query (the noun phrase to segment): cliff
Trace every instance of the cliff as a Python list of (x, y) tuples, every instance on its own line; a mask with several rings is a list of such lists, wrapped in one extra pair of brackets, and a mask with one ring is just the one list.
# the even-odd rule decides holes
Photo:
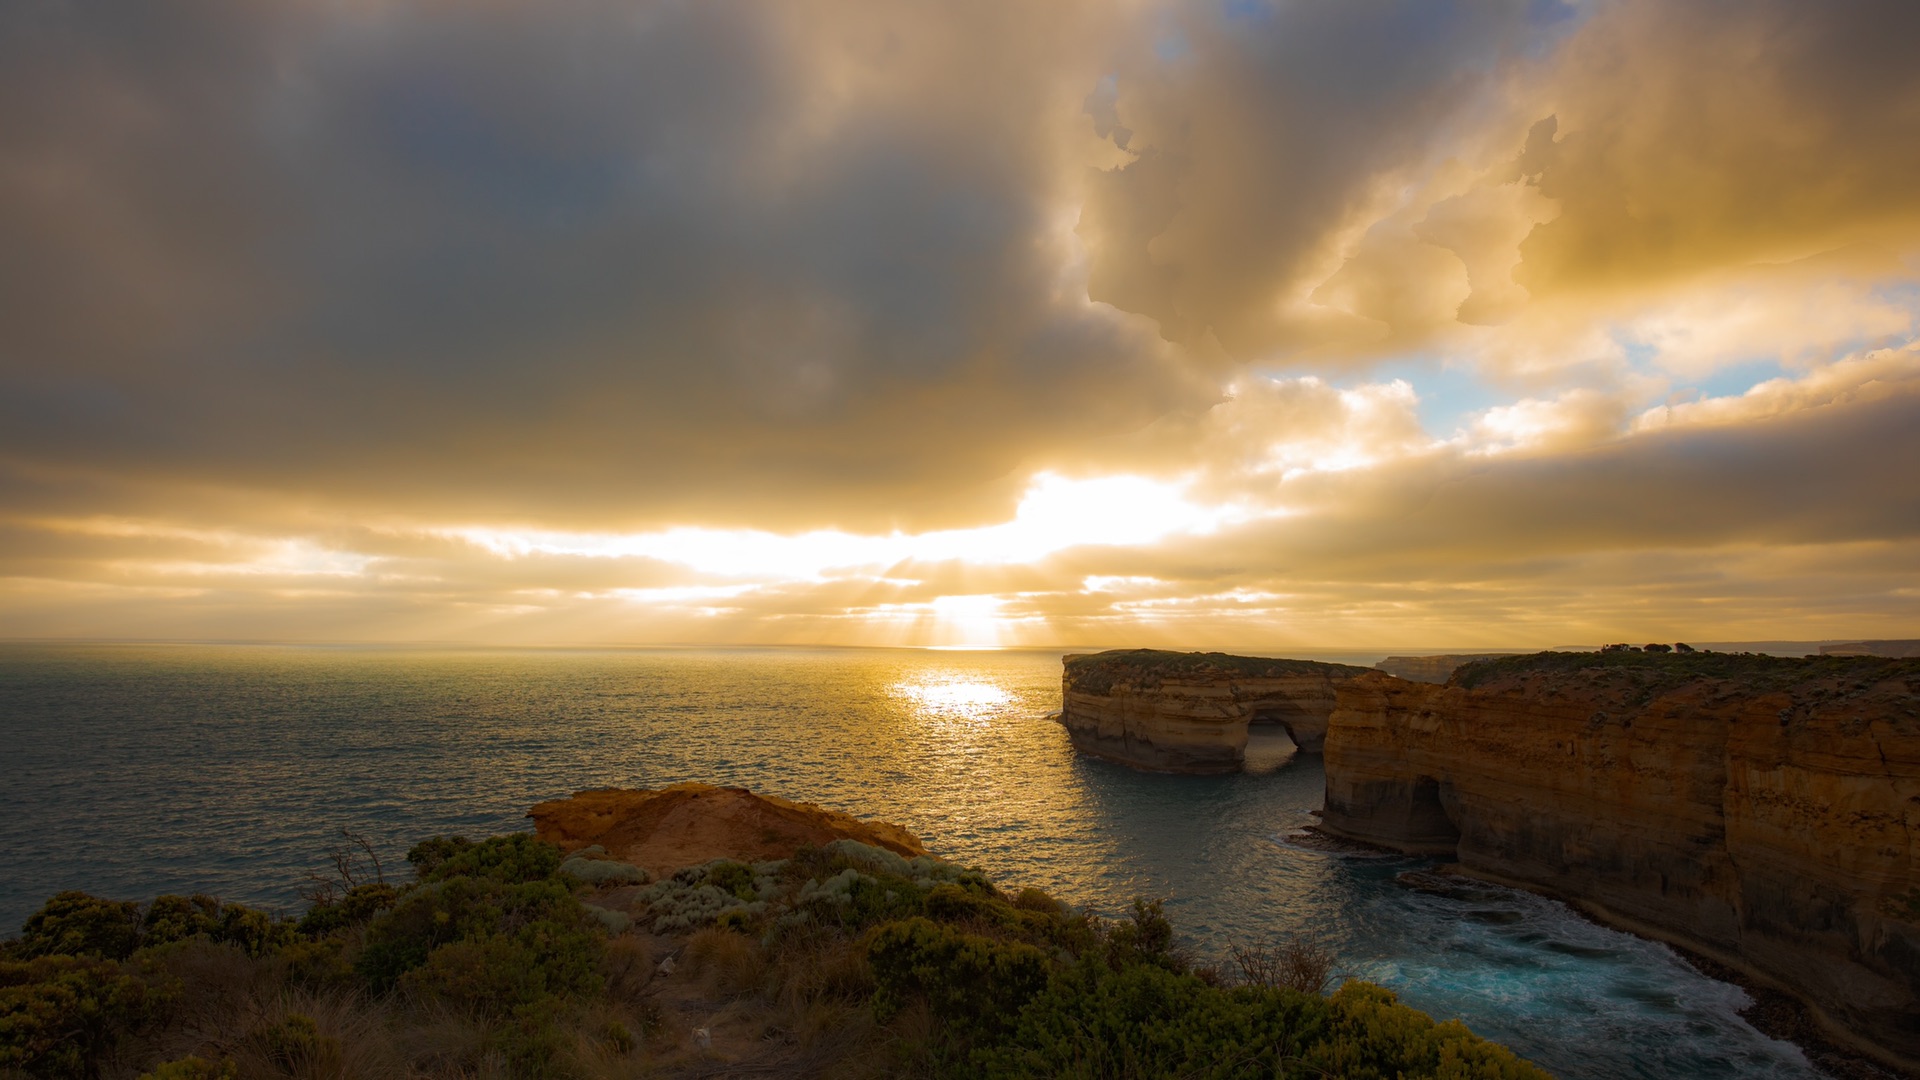
[(1375, 664), (1375, 669), (1401, 678), (1430, 683), (1445, 683), (1457, 669), (1469, 663), (1502, 658), (1512, 653), (1483, 653), (1479, 654), (1455, 654), (1416, 656), (1389, 656)]
[(1327, 791), (1323, 825), (1331, 833), (1403, 850), (1453, 858), (1467, 872), (1557, 894), (1620, 926), (1679, 943), (1801, 996), (1836, 1035), (1909, 1070), (1920, 1064), (1920, 668), (1920, 662), (1864, 658), (1626, 654), (1543, 654), (1472, 665), (1441, 687), (1374, 674), (1341, 684), (1325, 748)]
[(530, 812), (538, 837), (570, 852), (592, 845), (602, 846), (612, 858), (639, 866), (658, 876), (721, 857), (747, 861), (784, 858), (803, 845), (822, 846), (836, 839), (850, 839), (908, 857), (927, 854), (919, 839), (905, 829), (889, 823), (863, 820), (811, 804), (755, 794), (746, 789), (680, 782), (660, 789), (598, 789), (536, 804)]
[(1249, 723), (1272, 723), (1282, 725), (1302, 751), (1319, 753), (1334, 702), (1335, 685), (1368, 671), (1360, 667), (1295, 660), (1240, 657), (1217, 653), (1181, 653), (1141, 649), (1065, 657), (1061, 719), (1077, 750), (1137, 768), (1188, 773), (1238, 772), (1243, 762)]

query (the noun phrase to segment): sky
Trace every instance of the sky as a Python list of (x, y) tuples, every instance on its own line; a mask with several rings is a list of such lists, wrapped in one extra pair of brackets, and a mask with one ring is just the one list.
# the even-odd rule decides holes
[(1920, 6), (1907, 0), (1333, 1), (1329, 0), (662, 0), (278, 0), (14, 0), (0, 7), (0, 637), (543, 645), (708, 643), (1285, 649), (1520, 648), (1609, 641), (1920, 637)]

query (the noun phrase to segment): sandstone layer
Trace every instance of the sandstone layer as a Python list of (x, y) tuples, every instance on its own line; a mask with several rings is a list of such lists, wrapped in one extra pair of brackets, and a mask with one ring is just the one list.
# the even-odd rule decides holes
[(1079, 751), (1138, 768), (1186, 773), (1229, 773), (1242, 768), (1250, 723), (1272, 723), (1282, 726), (1303, 752), (1320, 753), (1337, 684), (1368, 671), (1360, 667), (1295, 660), (1239, 657), (1216, 653), (1179, 653), (1142, 649), (1066, 656), (1060, 719)]
[(571, 852), (597, 843), (613, 858), (642, 867), (657, 877), (721, 857), (750, 861), (787, 857), (803, 845), (819, 846), (844, 837), (907, 856), (928, 854), (917, 837), (902, 827), (884, 822), (863, 820), (811, 804), (755, 794), (743, 788), (680, 782), (660, 789), (597, 789), (537, 804), (529, 811), (539, 837)]
[(1341, 684), (1326, 744), (1326, 829), (1336, 835), (1456, 860), (1462, 871), (1568, 897), (1604, 920), (1694, 949), (1804, 998), (1838, 1037), (1907, 1069), (1920, 1062), (1920, 662), (1861, 657), (1660, 656), (1626, 653), (1523, 657), (1469, 666), (1442, 687), (1373, 674)]

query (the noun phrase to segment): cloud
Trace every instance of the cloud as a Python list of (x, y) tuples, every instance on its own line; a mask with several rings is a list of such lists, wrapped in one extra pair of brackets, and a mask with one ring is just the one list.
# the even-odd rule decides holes
[(1025, 4), (510, 3), (24, 3), (0, 10), (0, 618), (21, 633), (493, 640), (930, 640), (969, 620), (1001, 624), (1011, 640), (1182, 643), (1510, 635), (1543, 644), (1651, 616), (1663, 594), (1731, 635), (1769, 610), (1888, 626), (1915, 613), (1899, 545), (1912, 540), (1916, 309), (1920, 307), (1920, 76), (1901, 49), (1920, 29), (1912, 5), (1887, 2), (1225, 4), (1201, 1)]
[(1055, 222), (1080, 173), (1072, 147), (1092, 141), (1078, 107), (1098, 69), (1099, 33), (1076, 5), (887, 9), (740, 4), (572, 6), (564, 18), (523, 5), (289, 7), (202, 4), (128, 17), (165, 26), (139, 46), (106, 15), (35, 4), (9, 10), (11, 139), (0, 155), (11, 276), (26, 284), (4, 323), (4, 455), (19, 462), (140, 473), (149, 481), (312, 491), (317, 500), (463, 516), (634, 523), (678, 519), (817, 525), (974, 518), (1008, 505), (1020, 486), (1003, 478), (1024, 460), (1084, 435), (1146, 423), (1166, 402), (1206, 394), (1146, 324), (1057, 287), (1068, 241)]

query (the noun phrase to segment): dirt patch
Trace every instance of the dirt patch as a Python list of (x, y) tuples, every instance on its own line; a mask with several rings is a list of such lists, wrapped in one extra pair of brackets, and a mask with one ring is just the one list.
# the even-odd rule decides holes
[(643, 867), (657, 876), (722, 857), (748, 861), (786, 857), (803, 845), (819, 846), (844, 837), (910, 857), (928, 853), (917, 837), (905, 829), (889, 823), (863, 820), (811, 804), (755, 794), (743, 788), (681, 783), (658, 789), (595, 789), (538, 804), (530, 811), (538, 836), (570, 852), (590, 844), (602, 845), (612, 857)]

